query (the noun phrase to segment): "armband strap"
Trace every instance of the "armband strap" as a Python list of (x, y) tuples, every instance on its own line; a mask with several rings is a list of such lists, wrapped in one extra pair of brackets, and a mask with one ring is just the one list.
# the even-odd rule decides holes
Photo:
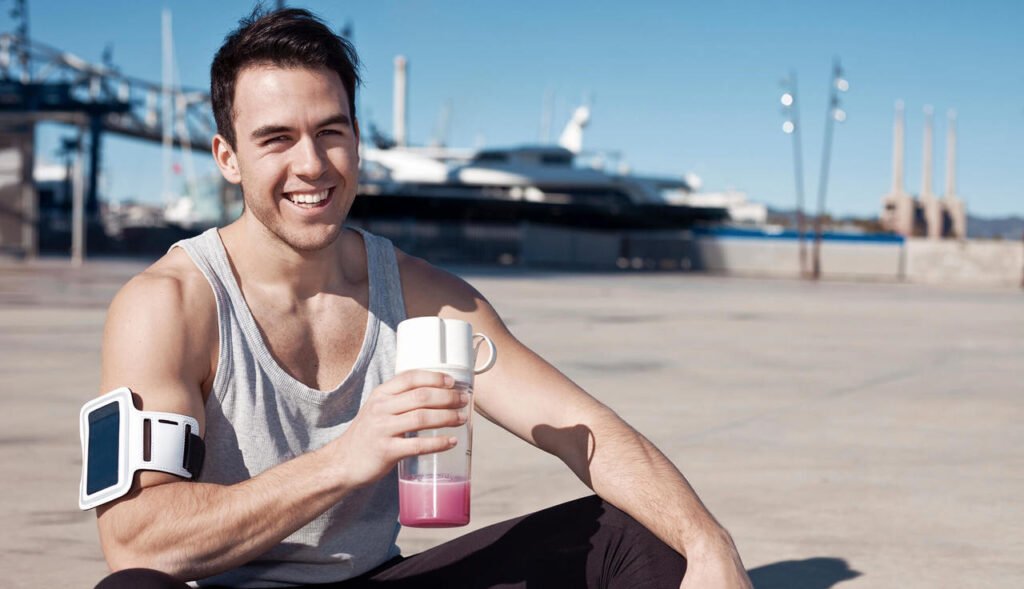
[(184, 455), (185, 467), (192, 475), (193, 480), (197, 479), (201, 476), (205, 455), (205, 444), (203, 439), (196, 434), (190, 432), (186, 440), (185, 457)]
[[(138, 470), (152, 470), (171, 473), (188, 478), (196, 479), (200, 476), (205, 452), (204, 440), (193, 431), (193, 425), (180, 415), (168, 413), (139, 411), (138, 415), (143, 424), (142, 433), (142, 459), (137, 464)], [(173, 468), (180, 462), (180, 469)]]

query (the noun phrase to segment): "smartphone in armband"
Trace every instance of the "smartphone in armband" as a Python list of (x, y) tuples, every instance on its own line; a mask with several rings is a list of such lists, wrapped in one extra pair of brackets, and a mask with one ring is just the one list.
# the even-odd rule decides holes
[(189, 416), (170, 413), (142, 411), (136, 410), (131, 390), (124, 386), (85, 403), (80, 412), (80, 428), (82, 451), (82, 474), (80, 484), (79, 507), (83, 510), (88, 510), (123, 496), (131, 489), (135, 472), (145, 470), (165, 472), (189, 479), (198, 478), (203, 461), (204, 445), (197, 420)]

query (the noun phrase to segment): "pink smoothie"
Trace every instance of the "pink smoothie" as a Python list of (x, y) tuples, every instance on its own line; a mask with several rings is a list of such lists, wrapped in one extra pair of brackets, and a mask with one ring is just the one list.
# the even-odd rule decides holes
[(399, 479), (400, 515), (399, 520), (402, 525), (414, 527), (456, 527), (468, 524), (470, 519), (470, 481), (465, 479), (443, 480), (405, 480)]

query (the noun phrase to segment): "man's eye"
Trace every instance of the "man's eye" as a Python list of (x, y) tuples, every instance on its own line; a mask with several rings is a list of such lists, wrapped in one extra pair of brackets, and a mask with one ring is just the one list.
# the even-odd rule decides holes
[(288, 140), (287, 136), (282, 135), (278, 136), (272, 137), (264, 141), (262, 145), (266, 146), (271, 144), (280, 143)]
[(342, 132), (342, 131), (335, 129), (323, 129), (320, 133), (321, 136), (326, 135), (332, 135), (336, 136), (344, 134)]

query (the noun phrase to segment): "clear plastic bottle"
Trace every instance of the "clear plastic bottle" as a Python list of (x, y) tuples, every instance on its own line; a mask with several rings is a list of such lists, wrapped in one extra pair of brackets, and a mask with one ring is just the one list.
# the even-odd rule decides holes
[[(457, 438), (457, 444), (448, 450), (430, 454), (405, 458), (399, 462), (400, 521), (402, 525), (417, 527), (454, 527), (468, 524), (470, 519), (470, 494), (472, 442), (473, 382), (474, 375), (486, 371), (493, 365), (496, 358), (494, 345), (487, 336), (473, 333), (470, 323), (459, 320), (434, 317), (421, 317), (403, 321), (398, 328), (398, 347), (396, 363), (396, 374), (410, 370), (431, 370), (449, 374), (456, 380), (455, 388), (470, 394), (470, 402), (461, 411), (467, 412), (465, 424), (456, 427), (425, 430), (408, 434), (412, 436), (441, 436)], [(475, 368), (477, 340), (489, 347), (489, 357), (481, 368)]]

